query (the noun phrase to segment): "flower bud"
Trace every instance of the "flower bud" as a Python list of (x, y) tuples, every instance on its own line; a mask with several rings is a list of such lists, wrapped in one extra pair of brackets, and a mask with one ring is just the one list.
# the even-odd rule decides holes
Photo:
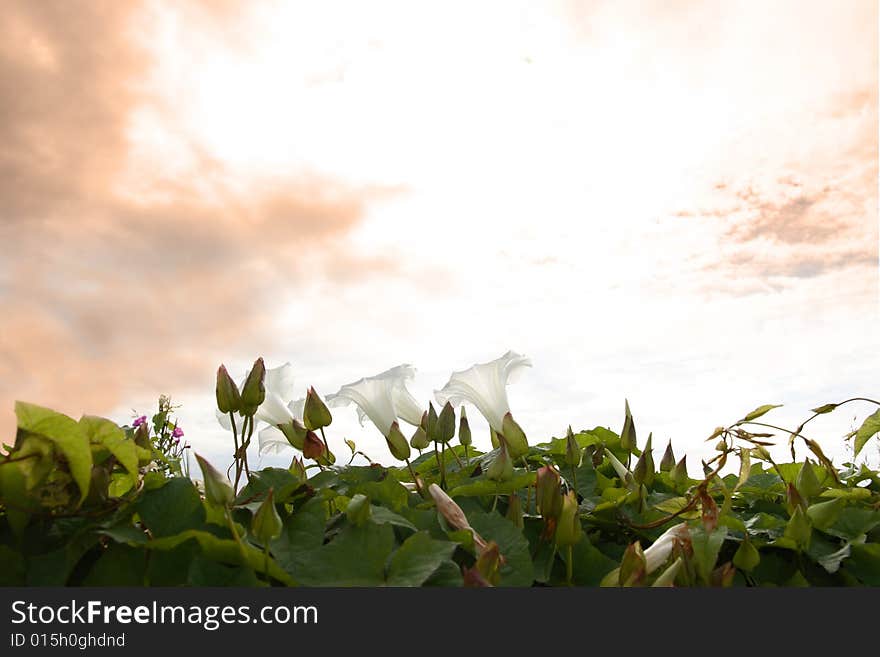
[(524, 525), (523, 514), (521, 502), (519, 495), (516, 493), (512, 493), (508, 499), (508, 507), (506, 515), (507, 519), (509, 520), (520, 529), (523, 529)]
[(479, 551), (486, 549), (487, 545), (484, 540), (470, 525), (462, 509), (436, 484), (432, 483), (429, 487), (428, 491), (435, 503), (438, 512), (454, 530), (467, 530), (471, 532), (474, 538), (475, 545)]
[(301, 482), (305, 482), (308, 478), (303, 461), (299, 457), (294, 456), (288, 470)]
[(674, 454), (670, 440), (665, 451), (660, 464), (660, 472), (670, 472), (674, 468), (676, 463)]
[(508, 450), (506, 440), (502, 440), (501, 445), (492, 461), (489, 465), (486, 471), (486, 476), (491, 480), (500, 482), (509, 480), (512, 476), (514, 471), (513, 463)]
[(241, 406), (241, 395), (237, 386), (223, 364), (218, 369), (216, 381), (216, 398), (218, 410), (222, 413), (226, 414), (239, 411)]
[(411, 452), (409, 444), (400, 429), (397, 421), (394, 421), (386, 437), (386, 441), (393, 456), (399, 460), (404, 461), (410, 457)]
[(348, 521), (357, 526), (363, 526), (369, 519), (371, 515), (371, 506), (369, 498), (362, 494), (355, 494), (349, 502), (345, 512)]
[(784, 531), (784, 536), (794, 541), (800, 549), (807, 549), (809, 546), (812, 530), (809, 519), (804, 512), (802, 507), (797, 505)]
[(441, 443), (447, 443), (455, 436), (455, 414), (454, 409), (451, 404), (447, 401), (444, 405), (437, 419), (436, 430), (436, 440)]
[(733, 558), (733, 564), (741, 570), (750, 571), (756, 567), (760, 561), (760, 554), (747, 536), (741, 543)]
[(195, 454), (203, 475), (205, 497), (208, 502), (217, 506), (226, 507), (230, 505), (234, 498), (234, 491), (228, 479), (208, 462), (198, 454)]
[(427, 413), (427, 417), (425, 419), (425, 429), (429, 442), (437, 442), (437, 428), (438, 416), (431, 402), (429, 402)]
[(715, 446), (715, 451), (724, 452), (727, 448), (727, 444), (725, 440), (723, 439), (719, 439)]
[(476, 569), (491, 586), (496, 586), (500, 580), (499, 568), (502, 562), (499, 546), (495, 541), (490, 541), (485, 548), (480, 553), (475, 565)]
[(324, 444), (314, 431), (308, 430), (306, 434), (302, 450), (304, 458), (309, 458), (315, 460), (319, 460), (325, 453), (325, 446)]
[(820, 530), (824, 530), (830, 528), (837, 520), (846, 503), (842, 499), (837, 498), (829, 501), (811, 505), (806, 512), (809, 519), (814, 527)]
[(822, 488), (811, 463), (808, 458), (804, 462), (796, 478), (796, 486), (800, 494), (806, 499), (814, 497), (820, 493)]
[(633, 471), (633, 478), (637, 484), (642, 485), (649, 486), (653, 483), (654, 475), (654, 464), (652, 450), (652, 434), (650, 434), (645, 447), (640, 456)]
[(489, 432), (490, 430), (490, 440), (493, 450), (499, 448), (501, 443), (500, 435), (496, 432), (490, 427)]
[(536, 481), (536, 502), (538, 511), (545, 520), (558, 518), (562, 509), (562, 502), (561, 479), (559, 473), (549, 464), (538, 469)]
[(463, 581), (463, 587), (468, 588), (477, 588), (492, 587), (492, 585), (479, 571), (475, 565), (474, 567), (462, 569)]
[(570, 546), (575, 544), (581, 540), (583, 531), (578, 511), (578, 504), (576, 494), (572, 490), (562, 497), (562, 507), (556, 527), (556, 543), (560, 546)]
[(646, 571), (646, 559), (640, 544), (637, 540), (628, 546), (621, 561), (621, 565), (619, 569), (618, 580), (619, 585), (625, 587), (632, 586), (641, 582), (645, 575)]
[(625, 421), (620, 436), (620, 444), (621, 448), (631, 453), (637, 448), (636, 431), (628, 403), (628, 400), (625, 400)]
[(787, 505), (789, 513), (793, 513), (796, 508), (806, 509), (806, 503), (795, 486), (790, 483), (786, 486)]
[(309, 387), (303, 409), (303, 423), (307, 429), (313, 430), (325, 427), (332, 423), (332, 416), (326, 404), (320, 397), (313, 387)]
[(255, 362), (244, 383), (241, 393), (241, 415), (250, 416), (254, 415), (259, 407), (265, 399), (265, 385), (264, 385), (266, 370), (264, 362), (262, 358), (258, 358)]
[(582, 454), (582, 450), (580, 447), (570, 426), (567, 428), (566, 441), (566, 446), (565, 463), (570, 466), (577, 467), (580, 465)]
[(251, 533), (264, 545), (281, 535), (282, 521), (275, 507), (274, 500), (274, 490), (270, 488), (264, 500), (253, 517), (251, 525)]
[(430, 443), (424, 429), (420, 426), (418, 426), (410, 440), (411, 447), (418, 450), (426, 449)]
[(137, 446), (146, 449), (151, 449), (152, 445), (151, 446), (149, 428), (146, 422), (139, 425), (134, 433), (134, 441)]
[(516, 459), (528, 454), (529, 447), (525, 433), (515, 420), (509, 411), (503, 418), (502, 433), (504, 438), (507, 443), (509, 452), (512, 459)]
[(298, 420), (294, 418), (288, 423), (276, 425), (278, 429), (282, 432), (290, 444), (295, 448), (302, 451), (304, 449), (306, 438), (308, 431)]
[(675, 466), (670, 474), (670, 477), (673, 483), (678, 487), (686, 485), (689, 480), (686, 463), (686, 454)]
[(607, 457), (621, 482), (625, 484), (629, 482), (632, 478), (632, 476), (628, 469), (624, 466), (607, 447), (605, 451)]
[(459, 443), (463, 446), (467, 446), (472, 444), (472, 438), (465, 407), (462, 404), (461, 410), (461, 414), (458, 433), (459, 437)]

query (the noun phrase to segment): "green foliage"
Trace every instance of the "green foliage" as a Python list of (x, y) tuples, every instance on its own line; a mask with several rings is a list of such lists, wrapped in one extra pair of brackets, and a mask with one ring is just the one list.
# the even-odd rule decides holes
[[(240, 487), (228, 481), (222, 469), (205, 464), (201, 481), (190, 480), (167, 447), (176, 427), (167, 398), (148, 428), (121, 427), (106, 419), (89, 416), (77, 420), (33, 404), (17, 403), (18, 429), (14, 443), (0, 459), (0, 585), (134, 586), (458, 586), (600, 586), (880, 586), (880, 475), (866, 466), (836, 469), (815, 442), (802, 435), (808, 420), (795, 431), (767, 432), (763, 417), (777, 406), (764, 405), (710, 436), (720, 449), (696, 479), (677, 464), (670, 444), (658, 469), (648, 440), (640, 451), (636, 444), (635, 421), (625, 403), (624, 438), (602, 426), (522, 447), (526, 452), (513, 458), (505, 443), (488, 453), (451, 443), (455, 420), (451, 406), (442, 410), (443, 427), (436, 446), (405, 467), (331, 465), (328, 461), (251, 471)], [(764, 445), (789, 438), (804, 441), (810, 458), (779, 464), (770, 459)], [(875, 412), (852, 434), (856, 453), (880, 430)], [(332, 418), (314, 393), (307, 424), (324, 427)], [(253, 407), (261, 394), (259, 361), (243, 401)], [(816, 415), (835, 411), (843, 402), (816, 407)], [(502, 473), (492, 466), (507, 457)]]

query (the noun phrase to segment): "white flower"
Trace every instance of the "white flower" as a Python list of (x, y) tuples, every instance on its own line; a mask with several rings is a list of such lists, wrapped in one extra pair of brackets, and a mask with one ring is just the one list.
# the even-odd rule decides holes
[[(258, 432), (259, 453), (263, 455), (268, 454), (278, 454), (291, 447), (290, 443), (281, 430), (277, 428), (277, 424), (285, 424), (295, 419), (302, 423), (305, 398), (290, 402), (286, 407), (280, 398), (273, 394), (273, 399), (269, 400), (269, 394), (267, 391), (267, 398), (261, 406), (258, 415), (262, 410), (263, 416), (258, 418), (270, 424)], [(266, 401), (271, 401), (270, 405), (266, 407)]]
[(338, 392), (326, 397), (327, 405), (334, 407), (342, 406), (352, 403), (356, 403), (360, 424), (367, 418), (387, 437), (391, 430), (392, 424), (399, 418), (414, 426), (419, 426), (423, 411), (406, 387), (406, 381), (414, 378), (415, 370), (414, 366), (403, 364), (374, 376), (363, 378), (353, 383), (343, 385)]
[(646, 563), (645, 574), (650, 574), (667, 561), (676, 543), (686, 546), (690, 546), (690, 535), (688, 527), (686, 523), (682, 523), (669, 529), (658, 537), (650, 547), (644, 551), (644, 555)]
[(503, 419), (510, 411), (506, 388), (511, 381), (523, 368), (531, 366), (531, 361), (526, 357), (509, 350), (506, 354), (493, 361), (474, 365), (466, 370), (453, 372), (450, 379), (442, 389), (435, 392), (435, 397), (441, 406), (449, 401), (454, 407), (464, 402), (472, 403), (482, 414), (496, 433), (503, 434)]

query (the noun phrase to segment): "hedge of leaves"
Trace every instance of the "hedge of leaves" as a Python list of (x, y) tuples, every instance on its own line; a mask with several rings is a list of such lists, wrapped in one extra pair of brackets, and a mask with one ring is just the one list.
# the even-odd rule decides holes
[[(601, 426), (529, 446), (527, 454), (512, 463), (502, 446), (486, 453), (447, 441), (403, 467), (331, 464), (326, 457), (308, 466), (295, 456), (290, 468), (265, 468), (243, 477), (241, 490), (234, 491), (226, 476), (203, 461), (200, 482), (187, 477), (168, 442), (169, 412), (130, 428), (90, 415), (77, 420), (36, 405), (17, 403), (18, 433), (0, 460), (0, 580), (4, 585), (437, 586), (775, 586), (880, 585), (880, 479), (873, 469), (833, 466), (816, 443), (793, 431), (792, 438), (802, 439), (810, 458), (790, 463), (773, 463), (765, 446), (780, 433), (749, 431), (771, 407), (761, 407), (733, 425), (715, 430), (717, 457), (702, 464), (703, 477), (694, 479), (670, 445), (657, 464), (650, 444), (636, 445), (634, 424), (628, 408), (621, 435)], [(880, 429), (880, 414), (873, 414), (855, 437), (862, 445)], [(836, 404), (815, 410), (828, 413)]]

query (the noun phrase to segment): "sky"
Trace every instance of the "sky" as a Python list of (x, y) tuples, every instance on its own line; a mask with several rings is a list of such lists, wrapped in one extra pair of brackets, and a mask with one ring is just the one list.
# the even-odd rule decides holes
[[(762, 403), (785, 404), (766, 419), (793, 428), (819, 404), (859, 396), (880, 398), (880, 290), (878, 252), (878, 7), (871, 0), (732, 2), (214, 2), (144, 0), (123, 3), (7, 0), (0, 13), (0, 432), (12, 443), (17, 398), (72, 414), (98, 414), (124, 423), (153, 409), (159, 393), (171, 395), (192, 448), (224, 466), (231, 458), (231, 439), (214, 420), (214, 376), (221, 361), (238, 377), (261, 355), (269, 367), (291, 362), (300, 386), (328, 394), (349, 382), (407, 362), (419, 369), (410, 389), (425, 404), (453, 372), (513, 350), (531, 357), (533, 365), (509, 391), (512, 410), (533, 443), (597, 424), (619, 430), (628, 398), (641, 444), (650, 430), (659, 453), (667, 440), (694, 465), (713, 450), (704, 438)], [(328, 436), (335, 453), (346, 454), (345, 436), (380, 462), (392, 462), (380, 433), (348, 409), (338, 409)], [(872, 411), (869, 404), (852, 404), (811, 424), (811, 434), (838, 463), (848, 458), (843, 436)], [(488, 431), (475, 412), (470, 414), (477, 447), (488, 446)], [(261, 459), (262, 465), (286, 465), (293, 453)]]

